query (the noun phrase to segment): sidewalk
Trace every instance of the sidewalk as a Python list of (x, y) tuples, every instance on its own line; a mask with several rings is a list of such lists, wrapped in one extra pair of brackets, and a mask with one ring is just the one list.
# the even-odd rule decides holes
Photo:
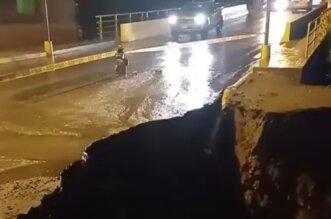
[(272, 54), (269, 62), (266, 67), (270, 69), (271, 68), (281, 68), (302, 69), (305, 64), (306, 64), (307, 60), (306, 56), (305, 58), (306, 37), (299, 40), (292, 41), (286, 46), (284, 46), (276, 44), (271, 45), (271, 54)]
[[(309, 59), (304, 56), (306, 38), (295, 41), (291, 41), (287, 47), (283, 46), (271, 45), (271, 61), (263, 66), (255, 67), (243, 78), (224, 92), (222, 103), (223, 108), (233, 110), (236, 135), (235, 151), (241, 171), (240, 176), (244, 191), (247, 206), (257, 212), (263, 212), (264, 218), (268, 218), (265, 212), (270, 211), (270, 215), (275, 215), (275, 212), (287, 210), (285, 205), (294, 206), (291, 202), (309, 203), (310, 199), (297, 193), (298, 199), (289, 200), (281, 208), (279, 203), (280, 197), (289, 197), (288, 194), (295, 194), (303, 183), (302, 175), (308, 176), (310, 185), (318, 185), (319, 182), (328, 178), (324, 175), (325, 171), (321, 166), (325, 166), (325, 159), (323, 154), (329, 154), (325, 151), (328, 147), (326, 140), (329, 136), (326, 130), (329, 123), (331, 108), (331, 90), (330, 86), (310, 85), (302, 84), (302, 78), (305, 73), (310, 73), (317, 76), (319, 71), (327, 71), (327, 69), (318, 69), (312, 60), (320, 58), (317, 50)], [(326, 196), (312, 189), (312, 197), (321, 197)], [(312, 208), (321, 209), (322, 204), (315, 202)], [(319, 176), (318, 180), (309, 174), (315, 173)], [(277, 210), (273, 211), (272, 206), (277, 206)], [(288, 187), (291, 183), (298, 186)], [(319, 168), (323, 173), (317, 173)], [(319, 166), (319, 159), (323, 161)]]
[[(30, 50), (32, 53), (27, 54), (23, 52), (18, 51), (14, 52), (4, 52), (0, 53), (0, 76), (36, 67), (47, 65), (52, 63), (51, 59), (43, 52), (35, 52), (38, 50)], [(79, 58), (100, 53), (109, 52), (113, 49), (115, 45), (115, 41), (108, 41), (106, 42), (93, 42), (90, 44), (74, 44), (55, 47), (54, 55), (55, 57), (55, 62), (59, 62), (64, 61), (71, 59)], [(12, 57), (4, 57), (9, 55), (15, 55)]]
[(329, 87), (304, 85), (301, 81), (304, 67), (309, 64), (310, 57), (305, 57), (306, 37), (299, 40), (291, 41), (287, 46), (275, 44), (271, 45), (271, 57), (268, 63), (257, 64), (247, 75), (232, 86), (228, 88), (228, 97), (227, 104), (238, 103), (246, 108), (268, 112), (278, 113), (310, 108), (331, 107), (331, 99), (326, 97), (331, 95), (331, 90)]

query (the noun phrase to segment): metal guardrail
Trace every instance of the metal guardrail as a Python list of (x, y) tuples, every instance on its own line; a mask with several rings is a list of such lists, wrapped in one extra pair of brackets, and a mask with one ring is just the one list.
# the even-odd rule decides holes
[[(123, 13), (104, 15), (97, 15), (96, 18), (97, 30), (97, 34), (101, 40), (108, 38), (116, 38), (119, 34), (119, 28), (121, 24), (135, 22), (150, 20), (157, 19), (165, 18), (169, 16), (169, 14), (173, 13), (179, 10), (181, 8), (172, 8), (168, 9), (139, 12)], [(222, 9), (223, 8), (239, 5), (246, 2), (239, 0), (238, 1), (234, 1), (230, 3), (226, 3), (222, 5)]]
[(315, 50), (320, 44), (323, 40), (327, 34), (330, 28), (331, 22), (331, 8), (328, 8), (318, 17), (314, 20), (309, 23), (307, 32), (306, 41), (305, 57), (308, 58)]
[(105, 38), (115, 38), (118, 34), (119, 26), (124, 23), (128, 23), (135, 22), (150, 20), (164, 18), (168, 17), (168, 15), (175, 12), (179, 10), (179, 8), (170, 8), (172, 9), (159, 10), (147, 11), (143, 12), (121, 13), (119, 14), (101, 15), (96, 16), (97, 22), (97, 27), (98, 35), (101, 40)]

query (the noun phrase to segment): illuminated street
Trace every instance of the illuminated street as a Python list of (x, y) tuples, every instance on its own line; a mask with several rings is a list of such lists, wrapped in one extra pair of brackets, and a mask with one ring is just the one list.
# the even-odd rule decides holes
[[(169, 37), (160, 37), (124, 44), (129, 62), (129, 76), (125, 78), (114, 73), (115, 59), (104, 60), (65, 69), (60, 71), (43, 74), (0, 84), (0, 103), (1, 107), (0, 118), (0, 183), (6, 186), (0, 196), (12, 215), (28, 211), (33, 206), (37, 206), (42, 196), (53, 191), (57, 185), (60, 172), (73, 162), (80, 159), (84, 150), (92, 143), (113, 134), (145, 122), (181, 116), (191, 110), (201, 108), (204, 104), (211, 103), (218, 97), (221, 90), (237, 81), (253, 63), (258, 60), (265, 20), (263, 14), (248, 15), (247, 10), (242, 10), (225, 19), (222, 37), (217, 39), (215, 31), (209, 34), (208, 40), (202, 42), (198, 38), (191, 43), (186, 36), (180, 37), (180, 43), (171, 43)], [(271, 42), (278, 44), (283, 32), (271, 30)], [(272, 19), (272, 25), (282, 28), (285, 24), (288, 13), (284, 13), (282, 23)], [(289, 19), (296, 16), (290, 15)], [(271, 17), (276, 17), (276, 13)]]
[[(211, 33), (208, 41), (184, 42), (179, 44), (175, 43), (166, 43), (163, 38), (147, 42), (138, 42), (126, 45), (130, 62), (128, 79), (113, 75), (114, 60), (106, 60), (64, 70), (59, 72), (42, 75), (1, 84), (0, 89), (1, 95), (0, 99), (2, 108), (0, 116), (0, 167), (1, 173), (0, 182), (43, 175), (57, 176), (61, 170), (73, 161), (79, 159), (83, 150), (91, 143), (96, 140), (144, 122), (180, 116), (193, 109), (201, 108), (204, 104), (213, 102), (224, 87), (235, 82), (256, 59), (258, 54), (263, 26), (263, 16), (256, 15), (252, 16), (244, 15), (225, 23), (223, 37), (218, 39), (213, 39), (215, 34)], [(272, 34), (277, 38), (282, 33)]]
[(52, 218), (59, 219), (84, 218), (205, 219), (219, 218), (252, 219), (314, 219), (331, 218), (331, 179), (327, 173), (331, 167), (329, 135), (331, 108), (331, 71), (330, 50), (331, 11), (330, 2), (315, 0), (251, 0), (239, 1), (217, 0), (145, 0), (141, 1), (131, 0), (1, 0), (0, 29), (2, 34), (0, 45), (0, 219), (37, 219)]

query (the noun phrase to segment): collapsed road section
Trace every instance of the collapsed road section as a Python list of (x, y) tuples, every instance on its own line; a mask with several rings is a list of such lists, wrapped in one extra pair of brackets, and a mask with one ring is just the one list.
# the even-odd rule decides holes
[[(61, 187), (43, 199), (42, 204), (19, 218), (119, 218), (187, 218), (290, 219), (331, 219), (331, 179), (328, 173), (331, 164), (328, 160), (331, 143), (328, 129), (331, 122), (331, 88), (303, 80), (308, 73), (315, 79), (317, 69), (325, 74), (324, 70), (314, 68), (314, 60), (307, 61), (305, 57), (298, 65), (299, 55), (293, 50), (302, 51), (302, 48), (282, 48), (281, 58), (293, 67), (283, 67), (263, 66), (255, 68), (234, 85), (226, 89), (222, 95), (222, 100), (198, 110), (187, 113), (184, 117), (147, 123), (95, 143), (85, 153), (82, 160), (75, 163), (62, 173)], [(314, 55), (318, 57), (326, 56), (316, 50)], [(274, 59), (280, 58), (275, 54)]]
[[(276, 219), (280, 218), (297, 219), (318, 219), (331, 218), (331, 180), (329, 172), (331, 165), (329, 157), (331, 152), (330, 132), (329, 129), (331, 122), (331, 108), (323, 108), (284, 113), (269, 113), (263, 116), (263, 126), (260, 117), (256, 115), (259, 113), (255, 111), (253, 117), (246, 114), (246, 129), (249, 130), (248, 125), (252, 128), (249, 135), (252, 140), (254, 134), (259, 133), (262, 124), (263, 128), (256, 144), (252, 144), (249, 140), (236, 146), (236, 154), (241, 157), (240, 167), (242, 189), (244, 193), (246, 204), (253, 218), (261, 218)], [(258, 124), (253, 127), (252, 124)]]
[[(95, 143), (87, 150), (85, 156), (62, 173), (61, 188), (44, 198), (40, 206), (31, 210), (28, 214), (19, 216), (19, 218), (132, 218), (219, 218), (223, 217), (234, 218), (284, 218), (288, 219), (331, 218), (331, 179), (328, 171), (331, 167), (329, 157), (331, 153), (329, 129), (331, 122), (331, 109), (306, 110), (289, 113), (269, 113), (264, 115), (257, 111), (242, 113), (252, 115), (245, 125), (251, 127), (252, 133), (258, 132), (262, 125), (261, 136), (253, 148), (235, 148), (235, 142), (241, 141), (235, 137), (234, 114), (232, 110), (221, 111), (219, 100), (203, 109), (190, 112), (181, 118), (146, 123)], [(249, 150), (245, 165), (240, 165), (241, 150)]]
[(263, 180), (266, 185), (261, 185), (261, 189), (265, 188), (272, 193), (273, 201), (273, 206), (282, 209), (283, 213), (287, 210), (299, 208), (297, 214), (302, 215), (306, 212), (307, 217), (314, 218), (331, 218), (331, 179), (329, 173), (331, 166), (330, 158), (331, 150), (330, 134), (331, 114), (331, 109), (315, 109), (292, 113), (284, 115), (276, 114), (271, 114), (267, 116), (267, 122), (262, 136), (256, 149), (259, 155), (262, 169), (261, 176), (268, 178)]
[(220, 101), (216, 101), (213, 105), (207, 106), (202, 109), (187, 113), (184, 117), (161, 121), (146, 123), (95, 143), (88, 149), (82, 160), (75, 163), (62, 173), (61, 187), (44, 199), (39, 207), (31, 210), (28, 215), (18, 217), (21, 218), (116, 218), (218, 218), (226, 216), (230, 218), (244, 218), (245, 210), (240, 190), (240, 184), (238, 164), (233, 149), (234, 140), (233, 113), (221, 111)]

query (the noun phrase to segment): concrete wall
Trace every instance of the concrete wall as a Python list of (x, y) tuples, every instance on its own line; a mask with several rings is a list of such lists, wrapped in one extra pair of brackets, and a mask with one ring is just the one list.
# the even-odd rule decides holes
[(294, 20), (290, 22), (287, 22), (285, 31), (281, 41), (281, 43), (287, 43), (291, 41), (291, 40), (295, 40), (300, 39), (306, 36), (309, 22), (310, 22), (319, 16), (320, 16), (323, 11), (327, 8), (327, 4), (322, 4), (322, 5), (308, 13), (305, 14), (297, 19)]
[(244, 4), (240, 5), (234, 6), (226, 8), (225, 7), (222, 11), (223, 17), (224, 20), (228, 20), (237, 18), (244, 15), (248, 14), (247, 6)]
[(36, 13), (33, 15), (25, 15), (17, 13), (17, 1), (15, 0), (0, 0), (0, 6), (1, 4), (0, 11), (0, 24), (6, 24), (11, 23), (9, 24), (16, 23), (33, 23), (42, 22), (43, 20), (43, 15), (41, 10), (42, 6), (42, 2), (40, 0), (38, 3)]
[[(47, 33), (46, 28), (44, 24), (14, 24), (12, 25), (0, 25), (0, 34), (1, 32), (0, 41), (0, 50), (21, 49), (39, 47), (37, 46), (43, 47), (43, 43), (47, 38)], [(72, 23), (73, 24), (53, 24), (51, 29), (51, 33), (52, 41), (56, 44), (64, 44), (68, 43), (75, 42), (77, 38), (76, 25)]]
[[(45, 17), (44, 1), (39, 1), (38, 14), (35, 19), (32, 20), (28, 17), (23, 18), (18, 14), (14, 18), (15, 9), (12, 5), (8, 5), (12, 11), (11, 13), (7, 12), (1, 15), (1, 11), (9, 10), (4, 7), (0, 8), (0, 29), (0, 50), (23, 50), (27, 48), (43, 47), (43, 41), (47, 40), (47, 33)], [(49, 16), (51, 31), (51, 37), (54, 44), (62, 44), (71, 43), (77, 41), (77, 25), (75, 21), (75, 4), (73, 0), (48, 0)]]
[(321, 43), (315, 50), (314, 52), (307, 61), (305, 65), (302, 70), (302, 74), (301, 83), (308, 85), (327, 85), (331, 84), (331, 79), (329, 76), (329, 72), (331, 68), (331, 64), (329, 60), (330, 58), (330, 53), (329, 53), (331, 46), (330, 48), (331, 42), (331, 35), (327, 33), (327, 35)]
[(291, 27), (290, 40), (301, 39), (299, 38), (305, 37), (307, 33), (308, 27), (309, 22), (310, 22), (321, 15), (323, 11), (327, 9), (327, 4), (324, 4), (297, 19), (292, 22), (291, 23)]
[(129, 42), (148, 38), (162, 35), (166, 35), (170, 34), (171, 29), (167, 19), (157, 19), (159, 20), (154, 20), (141, 22), (129, 23), (125, 24), (121, 24), (121, 41), (124, 42)]
[[(163, 35), (170, 35), (171, 29), (167, 19), (158, 19), (155, 20), (139, 22), (123, 24), (122, 23), (120, 27), (121, 39), (122, 42), (129, 42)], [(247, 14), (248, 12), (245, 4), (235, 6), (226, 8), (223, 9), (223, 14), (224, 20), (229, 20), (234, 19)]]

